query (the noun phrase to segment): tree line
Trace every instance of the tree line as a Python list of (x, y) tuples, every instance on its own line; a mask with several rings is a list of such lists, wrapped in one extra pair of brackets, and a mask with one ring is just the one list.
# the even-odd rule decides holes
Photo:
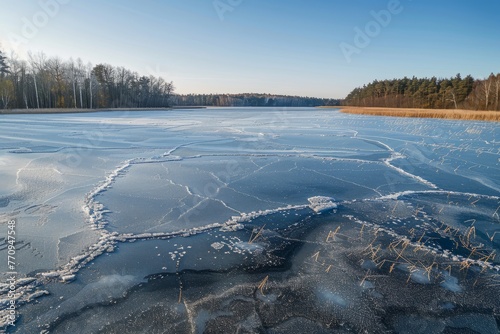
[(48, 57), (42, 53), (34, 55), (30, 53), (27, 60), (20, 60), (14, 53), (9, 57), (5, 56), (0, 49), (0, 109), (75, 108), (85, 109), (108, 108), (147, 108), (175, 106), (218, 106), (225, 107), (234, 106), (243, 107), (247, 106), (268, 107), (298, 107), (335, 106), (340, 105), (340, 100), (309, 97), (250, 93), (240, 94), (192, 94), (184, 95), (174, 94), (174, 87), (172, 82), (167, 82), (162, 77), (142, 76), (123, 67), (117, 67), (107, 64), (98, 64), (94, 66), (89, 63), (85, 64), (81, 59), (64, 61), (57, 57)]
[(459, 74), (451, 78), (419, 78), (415, 77), (380, 81), (376, 80), (362, 87), (356, 88), (350, 92), (343, 102), (344, 105), (372, 107), (415, 108), (448, 109), (491, 110), (500, 111), (499, 97), (500, 93), (500, 72), (494, 76), (493, 72), (487, 79), (475, 79), (470, 75), (463, 78)]
[(57, 57), (48, 57), (42, 53), (34, 55), (30, 53), (27, 61), (18, 59), (16, 55), (6, 56), (0, 51), (0, 109), (74, 108), (90, 109), (103, 108), (135, 108), (166, 107), (170, 106), (170, 99), (174, 90), (173, 84), (160, 77), (150, 76), (142, 76), (123, 67), (118, 67), (107, 64), (98, 64), (94, 66), (89, 63), (85, 64), (81, 59), (64, 61)]
[(198, 94), (176, 95), (172, 96), (172, 101), (173, 105), (184, 106), (212, 106), (227, 107), (231, 106), (240, 107), (304, 107), (329, 106), (335, 106), (340, 105), (340, 100), (334, 99), (328, 99), (309, 97), (278, 95), (267, 94), (245, 93), (243, 94)]

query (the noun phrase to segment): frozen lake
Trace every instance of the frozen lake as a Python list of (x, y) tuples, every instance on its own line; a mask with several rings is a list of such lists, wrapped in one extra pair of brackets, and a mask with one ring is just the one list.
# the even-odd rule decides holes
[[(497, 123), (375, 117), (343, 114), (333, 109), (297, 108), (216, 108), (197, 110), (41, 115), (0, 115), (0, 282), (0, 320), (9, 333), (172, 333), (301, 333), (346, 332), (457, 333), (462, 330), (498, 334), (500, 323), (500, 217), (500, 128)], [(9, 280), (15, 270), (16, 326), (8, 326)], [(15, 269), (7, 266), (9, 222), (15, 222)]]

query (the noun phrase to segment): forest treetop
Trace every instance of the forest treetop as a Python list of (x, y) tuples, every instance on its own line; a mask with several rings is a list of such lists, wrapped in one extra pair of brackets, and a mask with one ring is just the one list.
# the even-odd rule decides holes
[(375, 80), (367, 85), (353, 89), (342, 103), (351, 106), (376, 107), (407, 108), (457, 109), (484, 110), (500, 110), (499, 100), (500, 92), (500, 73), (496, 75), (492, 74), (486, 79), (474, 79), (470, 74), (463, 78), (460, 74), (450, 78), (417, 78), (417, 77), (387, 80)]
[(123, 67), (118, 67), (102, 63), (94, 66), (90, 63), (84, 64), (81, 59), (64, 61), (57, 57), (48, 57), (42, 53), (34, 55), (28, 53), (28, 61), (20, 60), (15, 56), (4, 57), (0, 49), (0, 109), (74, 108), (86, 109), (105, 108), (153, 108), (168, 107), (172, 105), (183, 106), (256, 106), (279, 107), (311, 107), (325, 105), (338, 105), (340, 101), (336, 99), (329, 99), (308, 97), (251, 93), (247, 94), (174, 94), (174, 87), (172, 82), (167, 82), (164, 78), (152, 76), (142, 76)]
[(62, 108), (132, 108), (155, 107), (168, 107), (170, 98), (174, 90), (173, 84), (160, 77), (140, 75), (123, 67), (118, 67), (107, 64), (98, 64), (94, 66), (90, 63), (84, 64), (81, 59), (64, 61), (57, 57), (48, 57), (43, 53), (35, 54), (28, 53), (28, 61), (19, 59), (14, 55), (7, 57), (0, 51), (0, 108), (7, 109)]

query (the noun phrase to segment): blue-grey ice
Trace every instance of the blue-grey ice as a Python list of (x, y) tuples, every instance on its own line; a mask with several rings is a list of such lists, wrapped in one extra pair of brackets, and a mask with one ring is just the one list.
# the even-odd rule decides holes
[[(8, 257), (7, 221), (16, 220), (16, 293), (18, 332), (65, 332), (88, 325), (88, 332), (119, 328), (129, 320), (123, 313), (150, 319), (159, 308), (177, 320), (161, 324), (172, 331), (214, 332), (217, 326), (252, 331), (262, 328), (288, 328), (291, 323), (306, 318), (316, 325), (348, 330), (400, 328), (409, 318), (423, 324), (446, 323), (453, 327), (477, 316), (471, 313), (481, 297), (487, 310), (492, 304), (486, 291), (498, 291), (500, 235), (500, 129), (496, 123), (375, 117), (344, 114), (334, 109), (296, 108), (210, 108), (191, 110), (104, 112), (84, 114), (0, 115), (0, 255)], [(429, 318), (407, 313), (422, 308), (437, 294), (445, 298), (434, 310), (446, 310), (439, 305), (458, 305), (462, 295), (468, 307), (448, 309), (456, 318), (438, 313)], [(0, 261), (0, 325), (4, 326), (7, 318), (8, 262)], [(396, 309), (403, 312), (381, 322), (377, 309)], [(329, 304), (340, 321), (327, 320), (320, 305)], [(163, 305), (151, 291), (163, 291), (169, 306)], [(272, 311), (284, 320), (275, 322), (266, 315)], [(302, 300), (310, 314), (297, 306)], [(418, 294), (413, 304), (407, 294)], [(148, 312), (139, 310), (139, 302)]]

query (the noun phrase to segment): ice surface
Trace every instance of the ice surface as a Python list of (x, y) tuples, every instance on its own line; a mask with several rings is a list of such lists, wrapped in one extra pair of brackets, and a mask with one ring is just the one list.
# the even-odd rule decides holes
[[(7, 220), (16, 220), (16, 301), (19, 313), (16, 326), (7, 329), (21, 333), (118, 332), (252, 332), (289, 333), (293, 328), (301, 332), (386, 332), (430, 328), (444, 332), (463, 329), (487, 333), (497, 331), (500, 260), (496, 255), (500, 247), (500, 129), (495, 123), (373, 117), (342, 114), (337, 111), (306, 108), (221, 109), (52, 115), (2, 115), (0, 122), (0, 225), (0, 253), (8, 257)], [(8, 289), (7, 261), (0, 262), (0, 322), (5, 325)]]

